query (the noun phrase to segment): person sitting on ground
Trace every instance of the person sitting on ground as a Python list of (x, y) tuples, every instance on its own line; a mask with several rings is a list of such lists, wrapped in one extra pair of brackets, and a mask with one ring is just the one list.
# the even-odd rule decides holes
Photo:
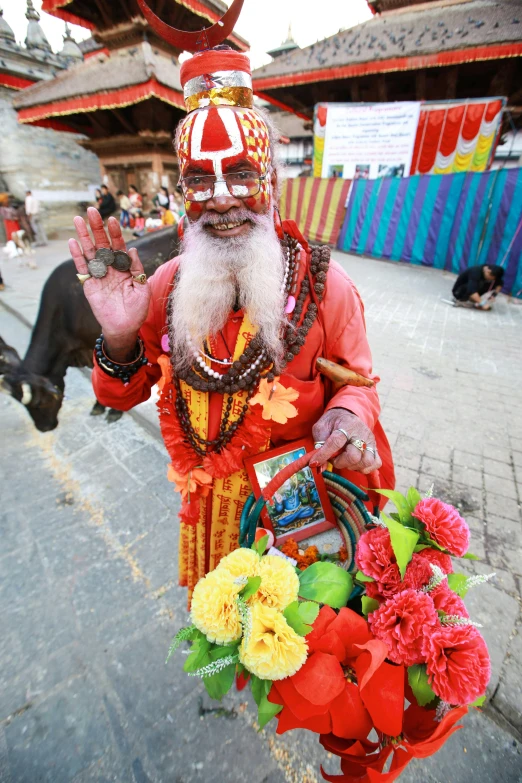
[(153, 203), (157, 208), (162, 207), (168, 208), (169, 204), (169, 192), (167, 187), (162, 186), (153, 199)]
[(112, 194), (111, 194), (107, 185), (102, 185), (101, 187), (102, 197), (98, 209), (102, 218), (103, 219), (107, 218), (115, 212), (117, 208), (115, 200)]
[(177, 224), (178, 220), (175, 214), (170, 208), (160, 207), (159, 209), (161, 218), (161, 222), (163, 226), (172, 226)]
[(484, 264), (470, 267), (460, 274), (455, 282), (452, 292), (456, 304), (467, 304), (478, 309), (491, 310), (491, 301), (502, 290), (504, 270), (501, 266)]
[(118, 190), (117, 195), (119, 200), (120, 212), (120, 226), (123, 228), (130, 227), (130, 216), (131, 202), (128, 196), (124, 194), (122, 190)]

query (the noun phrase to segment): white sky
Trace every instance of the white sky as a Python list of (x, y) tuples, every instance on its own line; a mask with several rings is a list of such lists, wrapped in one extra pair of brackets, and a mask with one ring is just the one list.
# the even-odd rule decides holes
[[(289, 25), (291, 22), (293, 38), (302, 47), (333, 34), (341, 28), (351, 27), (371, 17), (366, 0), (246, 0), (236, 29), (251, 45), (250, 55), (254, 68), (271, 60), (265, 52), (279, 45), (286, 39)], [(0, 0), (4, 13), (4, 18), (12, 28), (18, 42), (23, 43), (26, 35), (27, 21), (25, 17), (26, 7), (26, 0)], [(63, 44), (64, 22), (49, 15), (41, 12), (42, 0), (33, 0), (34, 7), (41, 15), (40, 23), (54, 51), (60, 51)], [(71, 26), (73, 37), (78, 41), (91, 35), (87, 29), (75, 25)]]

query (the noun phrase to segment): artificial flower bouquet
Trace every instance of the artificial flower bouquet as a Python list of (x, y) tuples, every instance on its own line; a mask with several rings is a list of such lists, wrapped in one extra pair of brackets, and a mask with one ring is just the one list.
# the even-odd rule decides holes
[(491, 671), (486, 643), (467, 612), (463, 599), (469, 588), (489, 578), (454, 573), (452, 557), (475, 558), (468, 552), (469, 528), (455, 508), (433, 497), (423, 498), (414, 487), (406, 494), (381, 490), (396, 505), (397, 512), (379, 517), (359, 539), (356, 551), (357, 572), (353, 577), (338, 564), (321, 560), (295, 568), (295, 561), (271, 548), (266, 555), (267, 536), (260, 538), (251, 549), (239, 549), (221, 560), (219, 566), (196, 584), (190, 613), (193, 625), (178, 632), (168, 656), (186, 639), (192, 643), (184, 668), (189, 674), (202, 676), (210, 697), (219, 699), (230, 689), (237, 673), (249, 677), (261, 728), (276, 715), (278, 734), (297, 727), (315, 732), (325, 749), (341, 758), (342, 775), (330, 775), (321, 770), (325, 780), (367, 783), (395, 781), (412, 758), (433, 755), (454, 731), (469, 707), (482, 704)]

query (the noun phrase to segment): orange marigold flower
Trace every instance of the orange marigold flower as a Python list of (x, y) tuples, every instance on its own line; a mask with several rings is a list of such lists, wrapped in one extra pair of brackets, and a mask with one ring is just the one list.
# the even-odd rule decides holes
[(299, 552), (297, 542), (291, 538), (286, 541), (281, 548), (282, 553), (289, 557), (297, 560), (299, 557)]
[(273, 382), (268, 382), (265, 378), (260, 381), (257, 394), (250, 401), (250, 405), (260, 404), (263, 408), (262, 417), (265, 420), (272, 420), (280, 424), (285, 424), (289, 418), (293, 418), (297, 416), (298, 411), (292, 403), (299, 397), (299, 393), (295, 389), (282, 386), (277, 378)]
[(167, 476), (168, 480), (175, 483), (175, 489), (180, 492), (184, 501), (188, 499), (189, 495), (197, 492), (199, 497), (205, 497), (209, 494), (213, 480), (211, 476), (203, 470), (199, 468), (192, 469), (186, 474), (179, 473), (174, 469), (172, 465), (169, 465)]
[(347, 549), (345, 545), (341, 545), (340, 549), (339, 550), (339, 561), (341, 562), (345, 562), (348, 558), (348, 554)]

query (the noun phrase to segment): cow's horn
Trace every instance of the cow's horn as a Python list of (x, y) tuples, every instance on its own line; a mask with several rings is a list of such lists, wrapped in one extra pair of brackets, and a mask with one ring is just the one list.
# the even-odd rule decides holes
[(32, 390), (30, 384), (22, 381), (21, 386), (22, 390), (22, 394), (21, 403), (26, 406), (30, 404), (32, 400)]

